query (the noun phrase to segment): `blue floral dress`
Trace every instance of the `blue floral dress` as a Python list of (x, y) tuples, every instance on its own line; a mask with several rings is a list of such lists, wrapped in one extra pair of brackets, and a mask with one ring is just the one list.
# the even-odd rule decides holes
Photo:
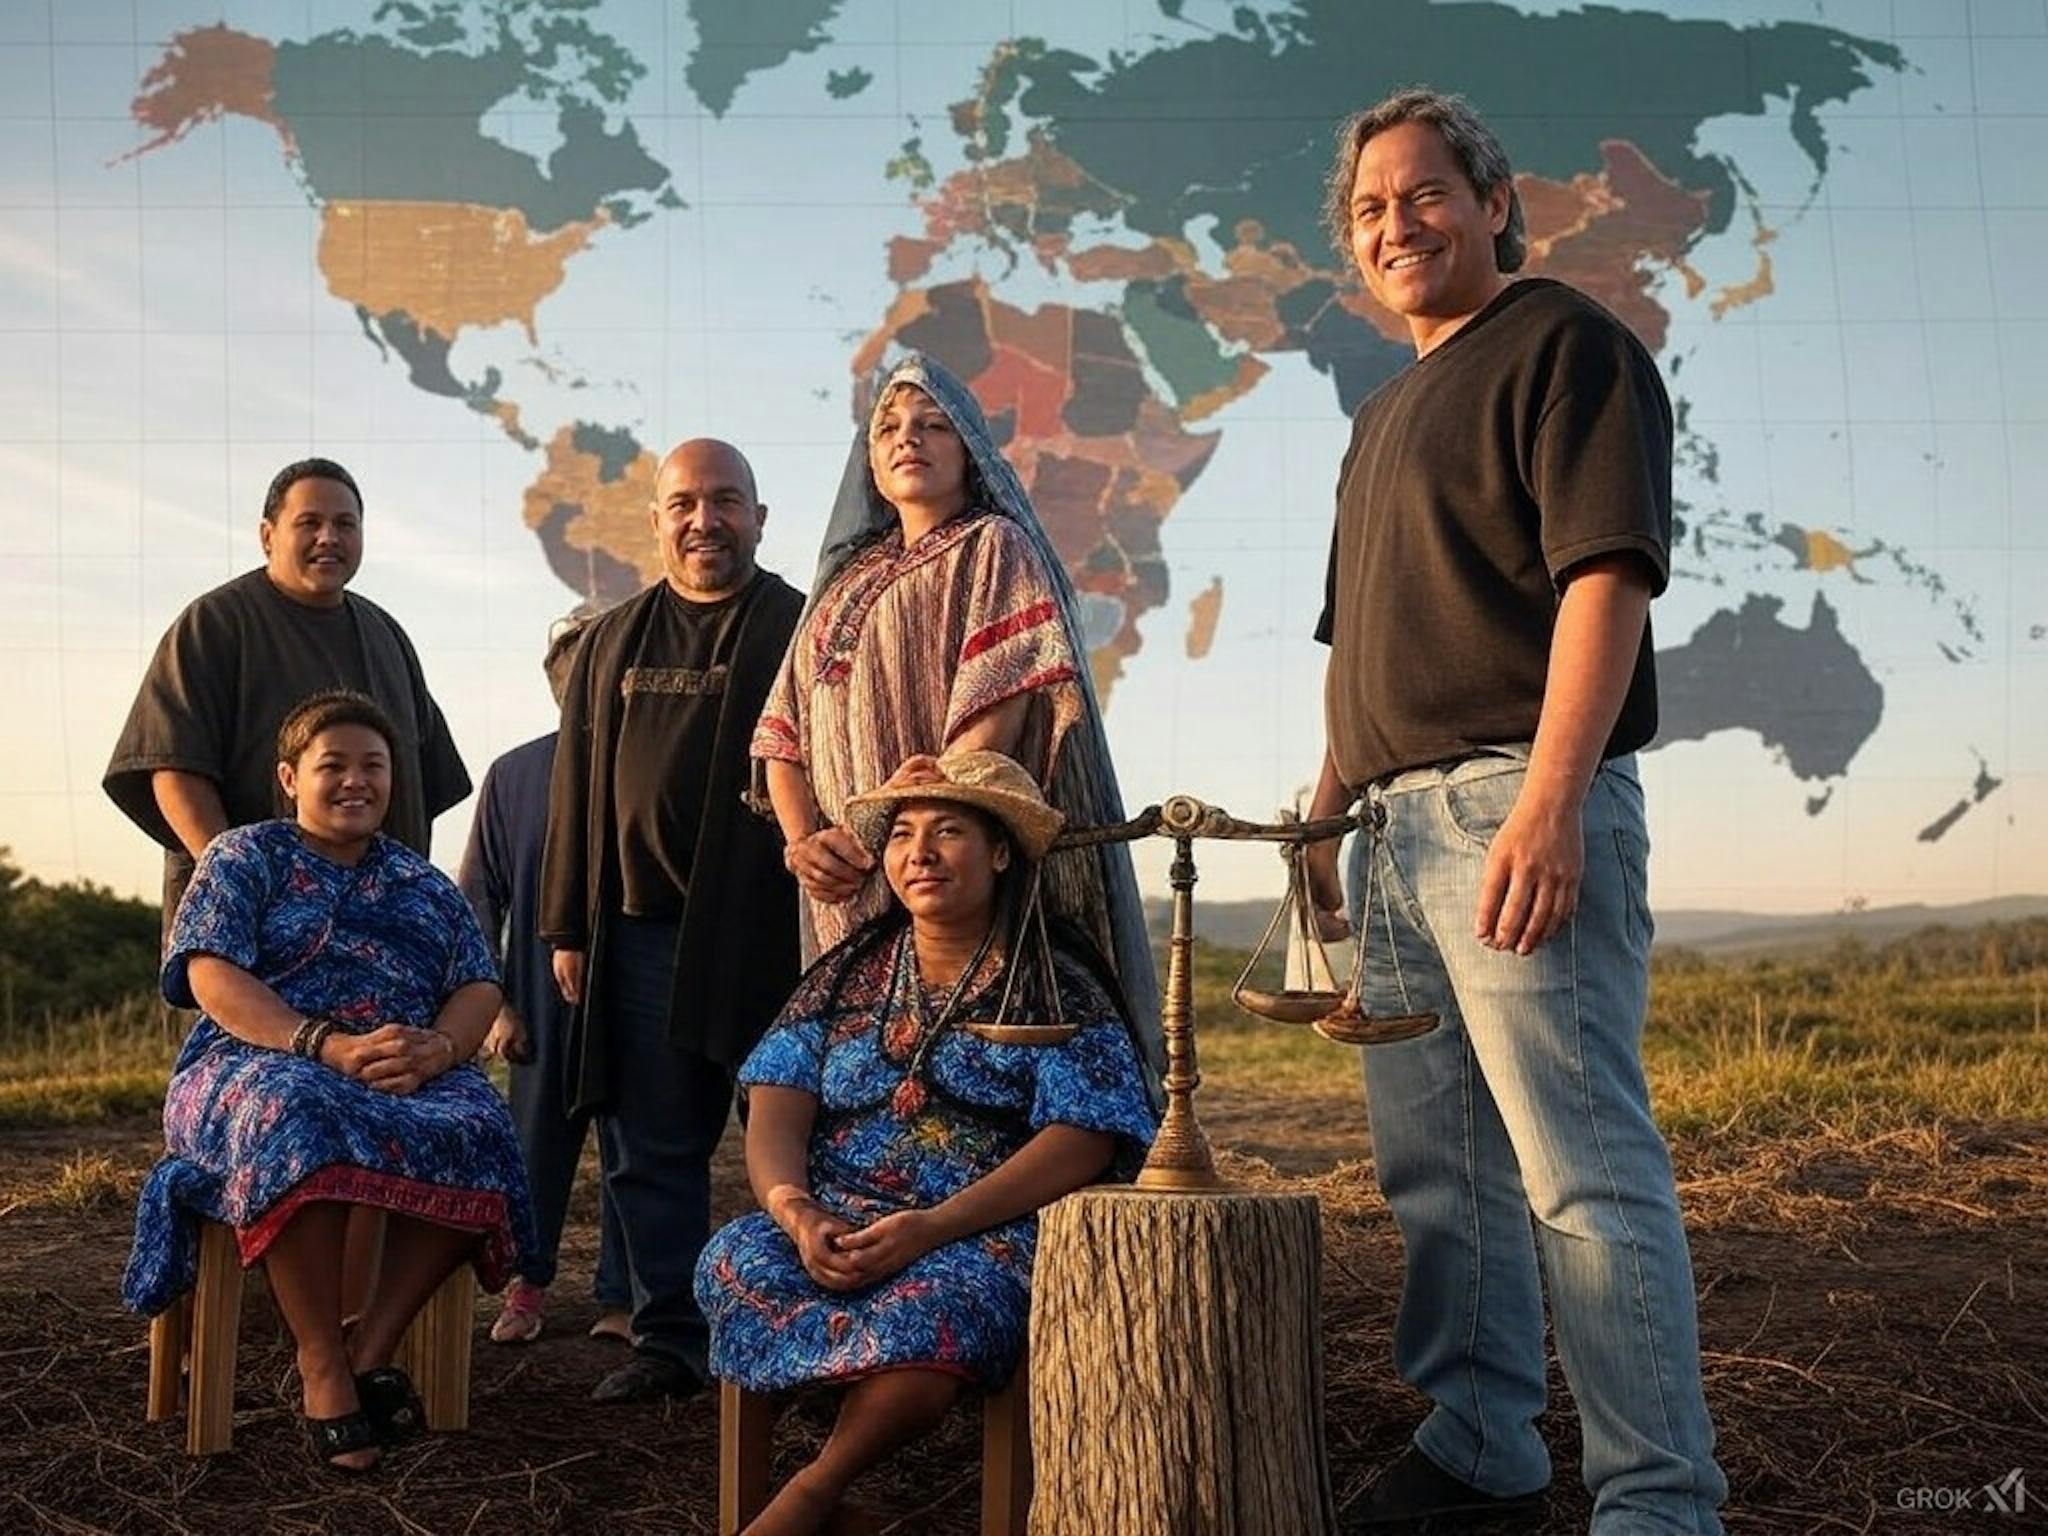
[[(940, 1001), (924, 995), (907, 929), (878, 943), (866, 929), (821, 959), (740, 1070), (740, 1084), (792, 1087), (819, 1097), (808, 1160), (811, 1191), (822, 1205), (857, 1227), (899, 1210), (933, 1207), (996, 1168), (1046, 1126), (1061, 1123), (1118, 1137), (1117, 1168), (1127, 1176), (1151, 1141), (1155, 1124), (1128, 1029), (1108, 995), (1084, 966), (1061, 954), (1054, 962), (1064, 1017), (1081, 1025), (1073, 1039), (1058, 1045), (997, 1044), (956, 1027), (934, 1028)], [(1006, 1380), (1023, 1350), (1037, 1219), (1024, 1217), (934, 1250), (874, 1287), (856, 1293), (827, 1292), (804, 1272), (793, 1242), (759, 1210), (730, 1223), (711, 1239), (697, 1267), (697, 1298), (712, 1327), (712, 1372), (749, 1390), (769, 1391), (911, 1366), (951, 1371), (990, 1388)], [(1000, 989), (1000, 969), (990, 966), (969, 985), (960, 1018), (989, 1018)]]
[[(254, 1264), (300, 1206), (317, 1199), (366, 1204), (480, 1233), (475, 1265), (485, 1287), (498, 1289), (534, 1240), (525, 1171), (508, 1111), (488, 1079), (473, 1065), (458, 1066), (404, 1097), (372, 1089), (320, 1063), (240, 1041), (202, 1014), (181, 1050), (168, 1088), (164, 1114), (166, 1153), (144, 1185), (123, 1289), (126, 1305), (143, 1314), (158, 1313), (194, 1284), (200, 1217), (235, 1227), (243, 1264)], [(231, 829), (210, 844), (178, 909), (162, 976), (162, 993), (174, 1005), (196, 1007), (187, 972), (193, 956), (215, 955), (249, 972), (302, 1014), (324, 1014), (357, 1033), (391, 1022), (427, 1027), (457, 988), (498, 977), (469, 905), (443, 873), (404, 846), (380, 834), (353, 867), (333, 862), (307, 847), (292, 823), (278, 820)]]

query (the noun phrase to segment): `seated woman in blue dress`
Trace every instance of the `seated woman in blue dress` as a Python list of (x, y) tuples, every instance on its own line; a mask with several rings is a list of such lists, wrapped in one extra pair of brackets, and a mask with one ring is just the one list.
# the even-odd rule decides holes
[[(342, 1471), (367, 1471), (385, 1447), (421, 1427), (418, 1397), (391, 1360), (413, 1316), (460, 1263), (473, 1263), (486, 1288), (500, 1287), (533, 1237), (525, 1174), (509, 1113), (483, 1072), (468, 1064), (489, 1030), (501, 999), (491, 956), (466, 900), (432, 864), (379, 832), (390, 799), (393, 727), (378, 705), (358, 693), (316, 694), (288, 715), (279, 735), (279, 780), (296, 816), (234, 828), (211, 842), (177, 911), (161, 981), (168, 1001), (203, 1011), (176, 1061), (163, 1113), (167, 1151), (143, 1189), (123, 1296), (130, 1308), (153, 1316), (193, 1286), (201, 1218), (233, 1226), (244, 1266), (261, 1261), (295, 1346), (313, 1455)], [(352, 1205), (380, 1207), (388, 1216), (379, 1281), (363, 1315), (343, 1337), (342, 1238)]]
[[(1028, 880), (1061, 824), (1028, 772), (998, 752), (972, 751), (911, 761), (886, 788), (848, 801), (848, 825), (879, 856), (897, 904), (819, 959), (738, 1075), (747, 1097), (746, 1167), (761, 1208), (715, 1234), (698, 1265), (697, 1295), (712, 1328), (712, 1372), (757, 1393), (816, 1383), (848, 1385), (830, 1439), (747, 1529), (758, 1536), (818, 1530), (857, 1473), (935, 1425), (965, 1387), (996, 1388), (1013, 1372), (1024, 1347), (1038, 1209), (1109, 1171), (1134, 1169), (1155, 1128), (1140, 1066), (1110, 968), (1074, 933), (1045, 948), (1019, 942)], [(1036, 1027), (988, 1027), (1017, 1015), (1017, 997), (1036, 983)]]

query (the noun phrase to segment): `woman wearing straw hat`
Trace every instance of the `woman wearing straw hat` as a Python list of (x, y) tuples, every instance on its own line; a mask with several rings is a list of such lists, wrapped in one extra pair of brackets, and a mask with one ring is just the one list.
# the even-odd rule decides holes
[(1109, 1171), (1135, 1168), (1155, 1125), (1126, 1015), (1107, 964), (1079, 935), (1056, 924), (1049, 941), (1036, 943), (1035, 870), (1063, 821), (1022, 766), (994, 751), (970, 751), (937, 758), (924, 782), (851, 797), (845, 825), (879, 860), (895, 902), (818, 961), (739, 1073), (749, 1106), (745, 1159), (761, 1209), (716, 1233), (698, 1265), (697, 1294), (712, 1329), (712, 1371), (757, 1393), (822, 1382), (848, 1386), (834, 1429), (817, 1459), (797, 1473), (748, 1530), (759, 1536), (819, 1529), (857, 1473), (936, 1424), (964, 1388), (1000, 1386), (1023, 1350), (1038, 1209)]

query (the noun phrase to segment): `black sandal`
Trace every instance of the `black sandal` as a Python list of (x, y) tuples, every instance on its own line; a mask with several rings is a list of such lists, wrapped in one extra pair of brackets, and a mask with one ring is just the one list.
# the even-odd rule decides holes
[(332, 1418), (304, 1420), (310, 1454), (314, 1460), (333, 1472), (348, 1476), (359, 1476), (374, 1470), (382, 1460), (358, 1467), (338, 1463), (334, 1457), (381, 1447), (379, 1435), (368, 1414), (359, 1410)]
[(401, 1368), (386, 1366), (357, 1375), (355, 1383), (362, 1409), (373, 1427), (378, 1443), (387, 1446), (397, 1445), (416, 1436), (425, 1428), (424, 1408), (411, 1380)]

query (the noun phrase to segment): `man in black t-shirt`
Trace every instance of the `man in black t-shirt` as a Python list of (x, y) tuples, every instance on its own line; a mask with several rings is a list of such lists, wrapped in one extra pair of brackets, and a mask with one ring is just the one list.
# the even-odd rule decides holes
[[(1410, 1443), (1349, 1514), (1358, 1528), (1495, 1516), (1535, 1506), (1551, 1472), (1535, 1422), (1545, 1403), (1544, 1282), (1547, 1277), (1559, 1355), (1581, 1417), (1594, 1531), (1716, 1533), (1725, 1488), (1701, 1387), (1695, 1289), (1667, 1151), (1649, 1109), (1639, 1050), (1648, 983), (1647, 831), (1633, 756), (1657, 726), (1649, 602), (1667, 581), (1671, 510), (1672, 413), (1652, 359), (1618, 320), (1575, 290), (1539, 278), (1510, 283), (1525, 241), (1511, 170), (1497, 139), (1459, 98), (1409, 90), (1356, 117), (1342, 131), (1327, 206), (1334, 240), (1355, 259), (1372, 297), (1407, 324), (1419, 358), (1360, 406), (1341, 474), (1320, 638), (1332, 647), (1325, 686), (1328, 745), (1312, 815), (1337, 815), (1364, 796), (1368, 829), (1354, 847), (1351, 924), (1364, 926), (1367, 1012), (1438, 1014), (1433, 1033), (1367, 1049), (1366, 1074), (1377, 1173), (1403, 1235), (1407, 1267), (1395, 1343), (1396, 1366), (1434, 1405)], [(1311, 856), (1312, 886), (1326, 930), (1345, 925), (1333, 842)]]
[(369, 695), (385, 710), (398, 730), (388, 834), (425, 855), (433, 819), (469, 794), (470, 781), (410, 640), (390, 614), (348, 588), (364, 556), (364, 506), (350, 471), (332, 460), (311, 457), (284, 466), (268, 485), (258, 529), (264, 564), (196, 598), (163, 635), (140, 686), (104, 777), (105, 792), (126, 815), (165, 849), (164, 919), (166, 933), (197, 859), (220, 831), (284, 814), (277, 781), (277, 734), (286, 715), (312, 693), (346, 687)]
[(796, 983), (796, 895), (773, 824), (747, 809), (748, 742), (803, 605), (803, 595), (754, 563), (765, 515), (748, 461), (728, 443), (696, 439), (676, 447), (659, 466), (651, 515), (665, 579), (592, 623), (580, 644), (566, 691), (551, 780), (538, 921), (561, 993), (574, 1008), (566, 1066), (569, 1117), (601, 1116), (605, 1189), (623, 1233), (633, 1296), (634, 1359), (598, 1382), (592, 1397), (606, 1403), (690, 1394), (708, 1384), (708, 1329), (692, 1293), (695, 1264), (709, 1232), (709, 1163), (730, 1112), (734, 1072)]

